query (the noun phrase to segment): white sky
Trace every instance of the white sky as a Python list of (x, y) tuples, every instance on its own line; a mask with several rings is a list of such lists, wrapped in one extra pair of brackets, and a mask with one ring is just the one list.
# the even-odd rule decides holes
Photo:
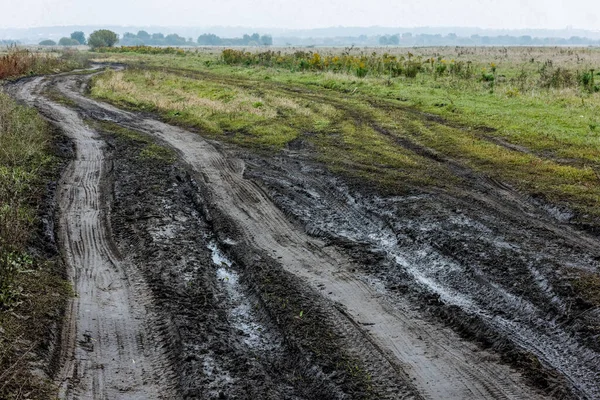
[(521, 28), (564, 28), (569, 25), (581, 29), (600, 30), (600, 1), (589, 0), (261, 0), (31, 0), (0, 0), (0, 28), (20, 28), (44, 26), (77, 25), (195, 26), (238, 26), (282, 28), (308, 28), (338, 26), (371, 26), (375, 25), (395, 27), (440, 26), (455, 26), (516, 29)]

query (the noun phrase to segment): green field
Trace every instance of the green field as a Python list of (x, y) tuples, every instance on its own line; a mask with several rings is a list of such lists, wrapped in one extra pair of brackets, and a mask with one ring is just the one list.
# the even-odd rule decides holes
[(132, 109), (156, 112), (169, 122), (196, 128), (201, 134), (261, 151), (278, 152), (294, 140), (301, 140), (314, 148), (316, 157), (332, 169), (376, 185), (386, 192), (397, 193), (420, 187), (441, 187), (460, 191), (463, 178), (454, 170), (457, 164), (488, 176), (542, 201), (575, 211), (575, 222), (596, 225), (600, 216), (600, 85), (600, 50), (561, 48), (425, 48), (421, 49), (371, 49), (319, 49), (312, 52), (284, 49), (263, 53), (197, 51), (180, 54), (101, 53), (97, 60), (125, 62), (131, 67), (121, 72), (110, 71), (95, 77), (91, 89), (91, 95)]

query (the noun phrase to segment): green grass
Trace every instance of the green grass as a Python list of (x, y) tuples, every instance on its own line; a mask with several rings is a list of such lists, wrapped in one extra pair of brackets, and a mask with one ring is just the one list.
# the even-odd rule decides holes
[[(398, 192), (415, 185), (460, 186), (461, 179), (444, 163), (439, 163), (421, 152), (420, 148), (508, 184), (523, 192), (575, 211), (577, 222), (597, 224), (600, 217), (600, 94), (585, 91), (575, 82), (573, 86), (555, 89), (543, 87), (541, 70), (550, 58), (554, 67), (566, 68), (574, 75), (600, 64), (600, 51), (587, 49), (441, 49), (410, 49), (425, 60), (428, 56), (472, 63), (475, 73), (468, 79), (423, 72), (414, 78), (367, 75), (364, 79), (352, 74), (325, 72), (301, 72), (289, 69), (224, 65), (216, 53), (191, 53), (186, 57), (119, 54), (117, 59), (139, 68), (97, 77), (92, 88), (92, 95), (132, 108), (157, 112), (170, 122), (197, 128), (202, 134), (260, 150), (277, 151), (293, 140), (301, 139), (314, 146), (314, 155), (333, 170), (363, 179), (391, 192)], [(484, 67), (489, 75), (491, 62), (496, 66), (494, 87), (479, 78)], [(283, 107), (284, 102), (293, 102), (294, 107)]]
[(50, 146), (52, 136), (46, 123), (34, 110), (17, 105), (5, 95), (0, 92), (0, 338), (0, 398), (18, 398), (17, 393), (29, 393), (29, 398), (44, 399), (52, 397), (55, 390), (51, 383), (42, 380), (31, 373), (29, 363), (44, 354), (44, 345), (52, 334), (51, 329), (60, 323), (63, 308), (71, 292), (60, 263), (32, 255), (29, 250), (37, 228), (38, 209), (48, 181), (52, 179), (57, 161)]
[(89, 120), (90, 125), (91, 124), (97, 129), (115, 136), (119, 139), (121, 139), (120, 144), (125, 146), (129, 142), (134, 142), (140, 146), (138, 157), (140, 160), (155, 161), (171, 164), (175, 162), (177, 158), (175, 151), (171, 149), (153, 142), (151, 138), (136, 131), (125, 128), (115, 123), (105, 121), (101, 122)]

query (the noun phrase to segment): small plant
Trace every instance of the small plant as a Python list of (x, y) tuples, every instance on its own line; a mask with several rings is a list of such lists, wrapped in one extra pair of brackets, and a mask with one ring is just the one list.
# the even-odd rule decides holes
[(497, 70), (497, 66), (494, 62), (490, 63), (490, 68), (492, 72), (492, 74), (494, 74), (495, 75)]
[(18, 302), (22, 289), (17, 286), (15, 278), (17, 274), (32, 267), (33, 261), (29, 256), (5, 251), (0, 254), (0, 310), (12, 307), (14, 305)]
[(486, 72), (488, 71), (484, 68), (481, 73), (481, 80), (485, 82), (493, 82), (495, 79), (495, 75), (492, 73)]
[(440, 62), (435, 65), (435, 74), (436, 76), (440, 76), (444, 74), (446, 71), (448, 67), (446, 61), (447, 60), (442, 59)]
[(596, 70), (592, 69), (588, 71), (587, 71), (582, 74), (579, 75), (579, 80), (580, 84), (583, 88), (585, 90), (591, 93), (600, 91), (600, 85), (596, 85), (595, 82), (595, 71)]
[(519, 89), (515, 88), (510, 88), (505, 92), (506, 96), (512, 98), (517, 97), (521, 94), (520, 93)]

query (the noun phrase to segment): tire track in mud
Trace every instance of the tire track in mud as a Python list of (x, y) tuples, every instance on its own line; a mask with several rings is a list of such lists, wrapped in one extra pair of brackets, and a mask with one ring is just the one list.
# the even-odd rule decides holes
[[(553, 231), (546, 232), (542, 237), (516, 244), (506, 242), (516, 231), (527, 238), (527, 222), (519, 222), (509, 213), (501, 216), (502, 222), (498, 224), (495, 210), (479, 221), (480, 216), (466, 204), (449, 197), (434, 197), (430, 194), (417, 196), (403, 196), (391, 199), (371, 198), (372, 194), (367, 193), (367, 198), (351, 196), (345, 184), (315, 168), (303, 168), (297, 160), (289, 159), (270, 165), (257, 164), (249, 175), (265, 184), (278, 205), (310, 231), (331, 239), (335, 243), (347, 244), (352, 248), (361, 247), (387, 262), (375, 261), (373, 268), (367, 268), (371, 275), (381, 277), (381, 281), (373, 280), (378, 286), (391, 286), (391, 291), (381, 290), (395, 299), (393, 292), (398, 284), (407, 292), (414, 292), (421, 303), (431, 292), (447, 307), (455, 307), (454, 318), (458, 318), (456, 308), (483, 321), (473, 325), (475, 330), (481, 329), (482, 324), (493, 338), (500, 332), (497, 342), (502, 349), (507, 338), (521, 348), (531, 352), (567, 377), (582, 397), (595, 398), (598, 369), (598, 353), (575, 337), (561, 325), (560, 313), (568, 312), (568, 305), (548, 280), (546, 274), (552, 273), (552, 264), (540, 260), (540, 248), (547, 246), (546, 257), (557, 257), (555, 262), (576, 265), (581, 269), (594, 260), (583, 252), (581, 259), (577, 260), (577, 250), (563, 251), (572, 244), (573, 238), (562, 243), (554, 237), (550, 243), (543, 242), (553, 236)], [(501, 280), (498, 276), (505, 269), (494, 267), (491, 271), (480, 264), (481, 254), (467, 253), (463, 260), (459, 255), (467, 246), (459, 240), (468, 225), (467, 241), (486, 243), (487, 251), (508, 254), (509, 260), (500, 258), (497, 263), (508, 261), (523, 263), (521, 274), (528, 274), (534, 288), (532, 300), (522, 290), (518, 277)], [(447, 241), (450, 236), (457, 244), (459, 249), (448, 252), (434, 242), (439, 239)], [(436, 208), (446, 209), (443, 223), (436, 222)], [(455, 206), (471, 210), (460, 217), (451, 211)], [(495, 232), (485, 225), (486, 221), (492, 228), (506, 224), (503, 231)], [(580, 241), (581, 248), (587, 248), (587, 241)], [(416, 212), (410, 208), (422, 208), (423, 212)], [(310, 187), (310, 193), (298, 188)], [(368, 260), (370, 256), (362, 254), (360, 258)], [(427, 238), (433, 232), (438, 238)]]
[(238, 224), (244, 236), (244, 241), (278, 259), (286, 270), (299, 277), (330, 300), (344, 308), (343, 314), (358, 326), (365, 326), (364, 333), (388, 357), (398, 362), (423, 397), (434, 399), (495, 398), (529, 399), (540, 398), (539, 394), (527, 386), (520, 375), (510, 368), (494, 361), (475, 346), (462, 340), (450, 330), (423, 320), (408, 304), (391, 303), (358, 274), (354, 273), (354, 264), (334, 247), (326, 247), (324, 243), (299, 231), (272, 202), (261, 187), (243, 177), (244, 163), (225, 154), (196, 134), (148, 118), (144, 118), (86, 98), (71, 88), (73, 84), (67, 80), (58, 83), (59, 89), (92, 115), (117, 122), (124, 126), (151, 134), (177, 150), (211, 192), (214, 205)]
[(106, 217), (105, 192), (102, 182), (103, 176), (110, 163), (104, 156), (104, 143), (94, 131), (84, 124), (75, 111), (41, 97), (40, 92), (47, 82), (46, 78), (38, 78), (20, 84), (13, 96), (36, 107), (46, 116), (57, 124), (75, 145), (75, 158), (67, 167), (58, 185), (57, 200), (59, 208), (58, 233), (60, 249), (67, 264), (76, 297), (69, 302), (62, 334), (62, 344), (60, 360), (62, 367), (57, 380), (60, 385), (60, 397), (68, 399), (86, 398), (101, 399), (171, 399), (177, 397), (170, 383), (172, 377), (168, 357), (159, 350), (161, 339), (149, 328), (155, 318), (149, 308), (148, 290), (134, 267), (121, 257), (112, 241)]

